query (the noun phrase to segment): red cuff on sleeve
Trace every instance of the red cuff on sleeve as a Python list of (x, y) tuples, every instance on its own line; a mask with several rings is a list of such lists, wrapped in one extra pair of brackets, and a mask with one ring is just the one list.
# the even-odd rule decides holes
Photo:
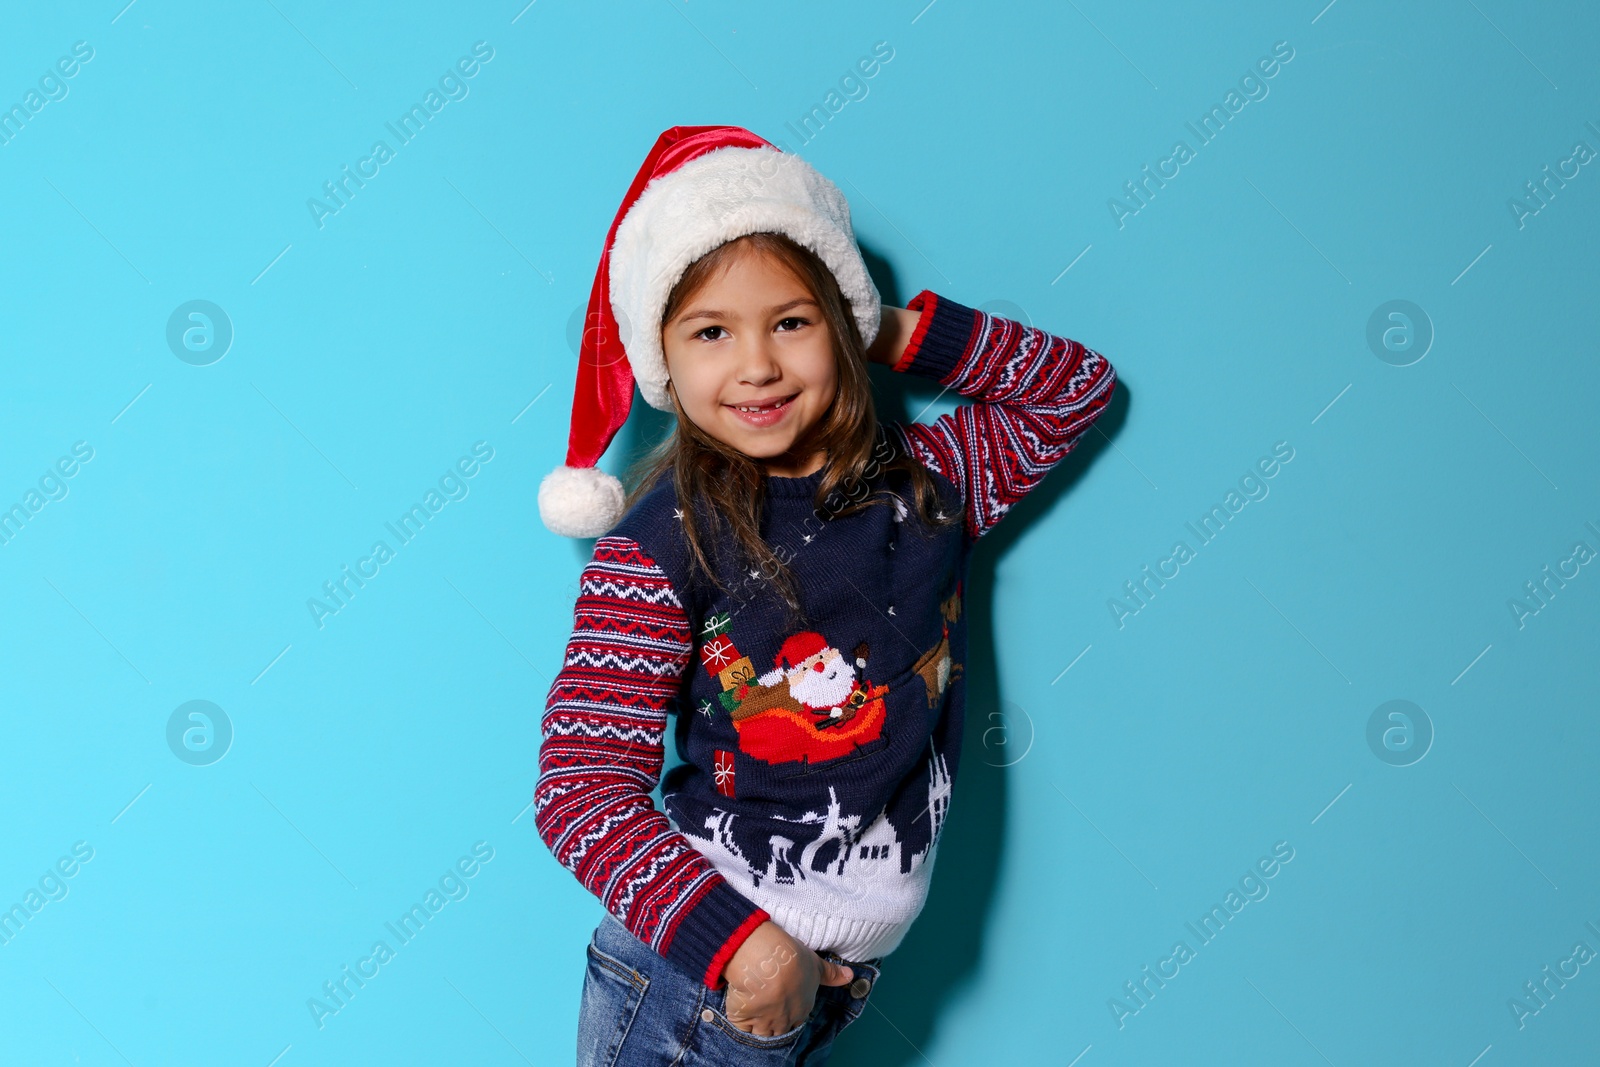
[(704, 984), (709, 988), (714, 990), (719, 988), (726, 965), (737, 950), (755, 929), (771, 918), (767, 912), (758, 908), (732, 933), (724, 944), (711, 959), (705, 975)]
[(926, 332), (934, 317), (938, 300), (937, 294), (925, 289), (918, 293), (907, 305), (907, 309), (920, 312), (918, 322), (903, 354), (890, 369), (896, 372), (903, 372), (909, 367), (919, 350)]

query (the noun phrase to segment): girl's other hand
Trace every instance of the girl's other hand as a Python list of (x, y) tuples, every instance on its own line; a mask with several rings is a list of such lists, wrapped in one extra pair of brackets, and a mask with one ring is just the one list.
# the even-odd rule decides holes
[(728, 984), (725, 1003), (727, 1020), (740, 1029), (761, 1036), (774, 1036), (786, 1033), (805, 1021), (813, 1011), (818, 985), (840, 986), (853, 980), (853, 969), (823, 959), (769, 919), (756, 928), (735, 952), (724, 971)]
[(880, 316), (880, 329), (873, 343), (866, 350), (865, 354), (868, 361), (893, 367), (903, 355), (917, 326), (921, 313), (883, 304)]

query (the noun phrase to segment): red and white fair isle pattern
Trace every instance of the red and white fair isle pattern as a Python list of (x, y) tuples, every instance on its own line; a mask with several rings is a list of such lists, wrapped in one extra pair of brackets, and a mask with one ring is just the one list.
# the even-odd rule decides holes
[[(982, 396), (984, 403), (965, 405), (933, 422), (889, 425), (922, 463), (944, 475), (962, 491), (968, 532), (975, 538), (987, 532), (1071, 450), (1111, 398), (1115, 383), (1115, 369), (1103, 356), (1077, 342), (974, 309), (973, 334), (953, 372), (939, 383), (966, 397)], [(908, 308), (924, 312), (903, 361), (915, 359), (938, 297), (926, 290), (911, 301)]]
[[(551, 689), (542, 723), (543, 740), (534, 803), (537, 831), (559, 861), (632, 932), (663, 955), (670, 955), (681, 925), (725, 879), (686, 837), (674, 830), (649, 795), (662, 773), (667, 709), (693, 651), (690, 622), (666, 575), (632, 538), (601, 537), (581, 578), (573, 631), (562, 668)], [(698, 932), (717, 941), (707, 984), (715, 983), (728, 954), (717, 947), (769, 917), (759, 909), (745, 918), (716, 911), (723, 924)], [(685, 950), (684, 960), (703, 967), (707, 963)]]

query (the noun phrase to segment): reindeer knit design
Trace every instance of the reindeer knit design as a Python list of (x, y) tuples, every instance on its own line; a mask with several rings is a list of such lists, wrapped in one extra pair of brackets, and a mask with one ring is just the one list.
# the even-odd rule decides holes
[[(722, 574), (732, 596), (695, 581), (679, 526), (683, 514), (669, 477), (648, 492), (596, 546), (581, 578), (572, 635), (546, 703), (534, 804), (537, 831), (556, 857), (637, 937), (710, 988), (719, 988), (725, 964), (752, 930), (769, 918), (810, 948), (862, 961), (891, 953), (921, 910), (958, 768), (964, 713), (965, 612), (962, 592), (972, 547), (1073, 448), (1113, 394), (1116, 373), (1102, 355), (1075, 342), (922, 291), (907, 306), (921, 317), (895, 372), (911, 371), (977, 401), (927, 424), (884, 424), (881, 445), (907, 451), (932, 472), (945, 509), (962, 509), (962, 524), (927, 528), (916, 515), (903, 474), (876, 471), (869, 486), (885, 503), (842, 518), (815, 499), (822, 475), (767, 479), (761, 534), (794, 568), (807, 623), (794, 630), (756, 574)], [(662, 778), (665, 736), (672, 711), (679, 764)], [(662, 809), (649, 796), (660, 782)]]

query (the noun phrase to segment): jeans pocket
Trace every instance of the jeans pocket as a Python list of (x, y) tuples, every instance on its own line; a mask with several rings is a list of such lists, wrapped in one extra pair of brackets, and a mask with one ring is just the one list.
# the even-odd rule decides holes
[(650, 979), (622, 961), (598, 949), (591, 943), (587, 948), (587, 964), (583, 986), (578, 1029), (578, 1067), (611, 1067), (615, 1064), (649, 986)]
[(786, 1032), (768, 1036), (759, 1035), (739, 1028), (726, 1016), (726, 987), (708, 993), (705, 999), (706, 1006), (701, 1015), (702, 1024), (698, 1032), (712, 1048), (705, 1049), (711, 1062), (746, 1062), (746, 1059), (735, 1059), (736, 1054), (747, 1057), (756, 1052), (774, 1053), (781, 1057), (774, 1062), (786, 1062), (791, 1051), (816, 1017), (816, 1011)]
[(854, 978), (846, 986), (830, 987), (828, 995), (838, 1004), (838, 1023), (837, 1030), (842, 1031), (857, 1020), (861, 1015), (881, 976), (882, 956), (870, 961), (847, 961), (833, 953), (822, 953), (826, 958), (852, 968)]

